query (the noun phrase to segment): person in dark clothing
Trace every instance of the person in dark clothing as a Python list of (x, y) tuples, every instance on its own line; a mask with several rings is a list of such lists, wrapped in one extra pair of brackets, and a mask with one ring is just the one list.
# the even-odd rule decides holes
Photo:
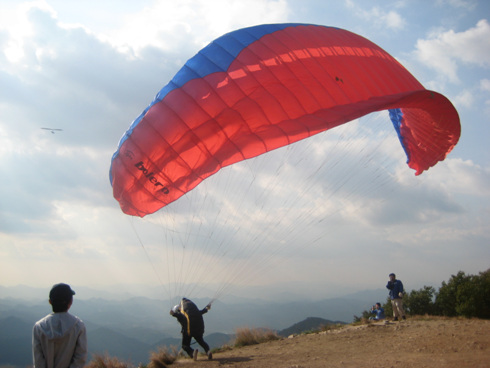
[(204, 321), (202, 315), (208, 312), (211, 308), (211, 304), (208, 304), (204, 309), (200, 310), (197, 307), (192, 301), (186, 298), (183, 298), (180, 304), (175, 306), (170, 310), (170, 314), (178, 320), (182, 327), (181, 334), (182, 332), (182, 348), (189, 356), (195, 360), (197, 360), (198, 350), (194, 350), (190, 347), (192, 338), (203, 347), (209, 360), (213, 359), (210, 351), (209, 346), (203, 339), (204, 329)]

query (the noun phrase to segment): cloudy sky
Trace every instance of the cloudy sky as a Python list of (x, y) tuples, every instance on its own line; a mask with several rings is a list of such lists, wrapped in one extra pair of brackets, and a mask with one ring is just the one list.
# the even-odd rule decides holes
[[(198, 289), (212, 297), (217, 289), (223, 295), (244, 292), (275, 290), (316, 297), (328, 297), (359, 290), (384, 287), (389, 272), (396, 272), (409, 290), (440, 283), (461, 270), (474, 275), (490, 266), (490, 118), (490, 3), (484, 0), (393, 1), (257, 0), (206, 0), (156, 1), (88, 0), (83, 2), (60, 0), (32, 1), (0, 0), (0, 286), (25, 285), (46, 288), (59, 281), (104, 290), (121, 284), (130, 291), (144, 286), (157, 287), (161, 297), (199, 294), (196, 290), (172, 284), (202, 282)], [(460, 114), (462, 129), (461, 140), (445, 161), (418, 177), (405, 164), (405, 158), (386, 114), (378, 114), (348, 125), (345, 129), (223, 172), (165, 211), (141, 220), (124, 216), (113, 197), (108, 175), (111, 157), (123, 132), (188, 59), (212, 40), (229, 31), (256, 24), (287, 22), (313, 23), (344, 28), (368, 38), (397, 58), (424, 86), (448, 96)], [(53, 133), (42, 128), (63, 129)]]

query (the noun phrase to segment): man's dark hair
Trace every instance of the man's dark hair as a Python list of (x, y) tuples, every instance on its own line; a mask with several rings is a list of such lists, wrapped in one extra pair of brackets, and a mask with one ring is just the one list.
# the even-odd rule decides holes
[(60, 283), (53, 286), (50, 292), (49, 297), (53, 312), (56, 313), (62, 312), (66, 312), (69, 308), (70, 304), (73, 300), (73, 296), (75, 293), (69, 285)]

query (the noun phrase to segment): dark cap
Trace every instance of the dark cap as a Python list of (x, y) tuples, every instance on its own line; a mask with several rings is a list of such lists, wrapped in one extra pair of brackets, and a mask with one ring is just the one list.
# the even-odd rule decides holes
[(390, 278), (391, 276), (395, 277), (397, 276), (393, 273), (391, 273), (389, 274)]
[(70, 301), (75, 293), (68, 284), (60, 283), (59, 284), (55, 284), (52, 288), (49, 294), (49, 299), (53, 302), (65, 302)]

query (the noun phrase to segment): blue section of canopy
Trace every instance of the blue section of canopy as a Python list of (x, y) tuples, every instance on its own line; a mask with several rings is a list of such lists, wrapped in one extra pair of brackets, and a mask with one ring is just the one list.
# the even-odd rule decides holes
[(403, 119), (403, 114), (401, 110), (402, 109), (396, 108), (398, 109), (390, 109), (389, 111), (389, 115), (395, 129), (397, 133), (398, 137), (407, 157), (407, 164), (410, 160), (410, 158), (406, 147), (404, 143), (404, 136), (403, 138), (401, 131), (401, 127), (400, 129)]
[(301, 24), (269, 24), (246, 28), (231, 32), (220, 37), (212, 42), (187, 61), (174, 77), (158, 94), (154, 102), (162, 100), (171, 90), (181, 87), (189, 81), (196, 78), (202, 78), (213, 73), (227, 71), (230, 65), (242, 50), (265, 35), (284, 29), (291, 26), (296, 26)]

